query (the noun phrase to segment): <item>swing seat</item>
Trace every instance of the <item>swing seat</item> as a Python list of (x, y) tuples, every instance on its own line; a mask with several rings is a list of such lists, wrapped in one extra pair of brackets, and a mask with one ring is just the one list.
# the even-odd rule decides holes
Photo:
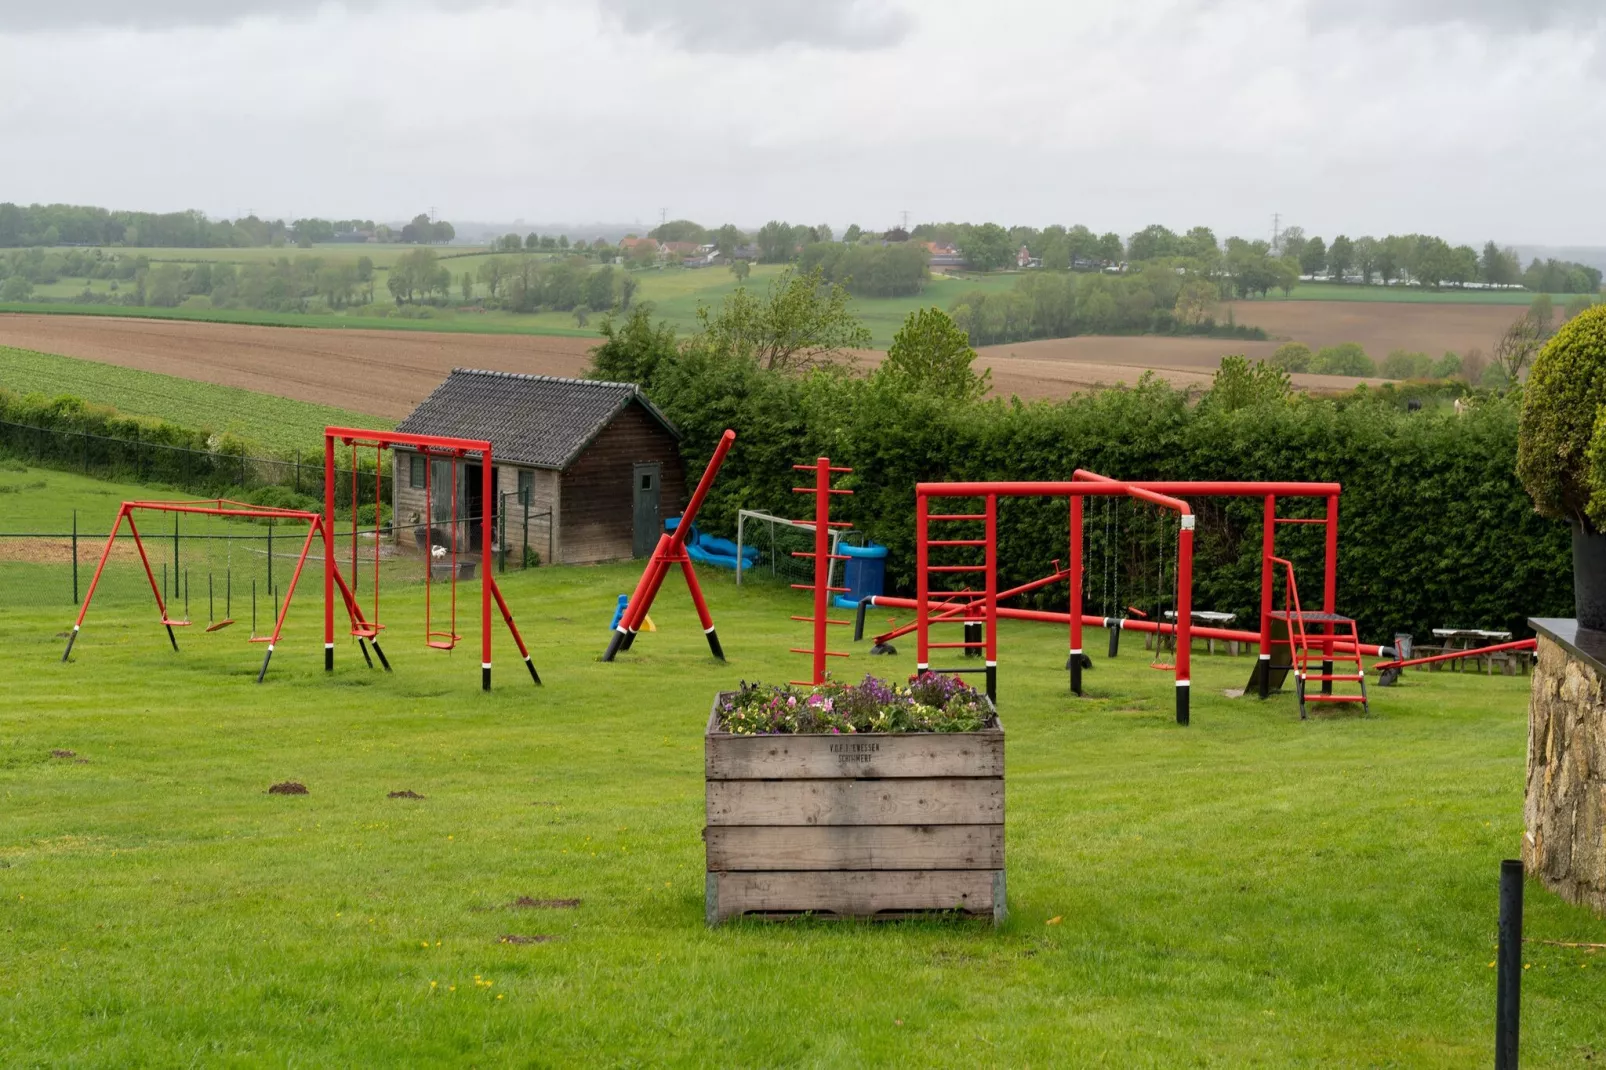
[(379, 633), (385, 625), (364, 623), (352, 626), (351, 633), (354, 638), (372, 640), (378, 638)]
[(210, 633), (218, 631), (235, 623), (234, 619), (225, 619), (209, 625), (205, 628), (205, 633)]
[(461, 640), (461, 636), (451, 632), (428, 632), (426, 646), (431, 649), (445, 650), (449, 651), (454, 649), (457, 643)]
[(249, 643), (270, 643), (274, 640), (272, 636), (251, 636), (248, 640)]
[(177, 620), (164, 617), (161, 622), (164, 625), (170, 627), (185, 627), (190, 626), (192, 622), (188, 620)]
[(1152, 662), (1149, 667), (1152, 669), (1162, 671), (1174, 671), (1176, 667), (1175, 663)]

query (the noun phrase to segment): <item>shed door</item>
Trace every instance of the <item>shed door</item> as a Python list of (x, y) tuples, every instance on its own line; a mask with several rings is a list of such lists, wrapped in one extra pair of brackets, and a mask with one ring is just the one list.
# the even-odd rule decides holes
[(660, 497), (661, 463), (635, 463), (633, 467), (633, 555), (638, 558), (650, 555), (655, 547), (661, 530), (659, 509)]

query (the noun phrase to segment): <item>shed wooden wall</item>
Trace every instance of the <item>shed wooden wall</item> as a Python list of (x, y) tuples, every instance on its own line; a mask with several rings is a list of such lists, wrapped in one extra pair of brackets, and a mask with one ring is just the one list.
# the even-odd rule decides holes
[(686, 474), (676, 439), (637, 402), (632, 402), (609, 424), (560, 477), (561, 486), (558, 527), (558, 560), (564, 563), (584, 563), (631, 558), (633, 551), (633, 464), (659, 462), (661, 469), (659, 522), (682, 511), (688, 496)]
[[(548, 562), (548, 518), (537, 515), (552, 511), (551, 523), (558, 523), (558, 472), (548, 469), (522, 469), (516, 465), (498, 462), (494, 465), (497, 476), (496, 492), (499, 496), (496, 507), (500, 507), (500, 494), (506, 493), (508, 513), (505, 530), (511, 554), (521, 553), (524, 542), (524, 507), (517, 501), (518, 471), (527, 470), (533, 472), (533, 488), (529, 510), (530, 514), (528, 543), (541, 557), (543, 564)], [(410, 487), (410, 464), (415, 452), (398, 447), (393, 451), (394, 477), (393, 515), (398, 529), (398, 539), (406, 545), (412, 545), (413, 514), (424, 517), (427, 513), (424, 489)], [(466, 493), (462, 483), (464, 469), (459, 468), (460, 494)], [(460, 531), (460, 537), (466, 537), (467, 527)]]

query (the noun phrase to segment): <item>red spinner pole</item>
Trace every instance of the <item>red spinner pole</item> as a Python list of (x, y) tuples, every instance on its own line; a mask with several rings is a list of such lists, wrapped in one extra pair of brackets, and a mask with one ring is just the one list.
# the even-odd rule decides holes
[(672, 564), (680, 566), (713, 656), (720, 661), (725, 660), (715, 627), (689, 557), (684, 547), (695, 519), (736, 437), (734, 430), (727, 429), (722, 436), (674, 531), (661, 534), (651, 557), (628, 601), (601, 661), (612, 662), (619, 651), (630, 649)]
[(813, 612), (811, 617), (792, 616), (794, 620), (810, 623), (812, 627), (812, 646), (808, 648), (791, 648), (791, 652), (811, 655), (811, 680), (792, 682), (817, 686), (827, 681), (826, 661), (827, 657), (847, 657), (846, 652), (832, 652), (827, 649), (827, 627), (831, 625), (850, 625), (850, 621), (830, 619), (829, 614), (831, 595), (848, 589), (829, 586), (833, 560), (846, 560), (845, 556), (831, 554), (831, 528), (851, 526), (844, 522), (831, 522), (830, 517), (830, 496), (834, 494), (851, 495), (851, 490), (831, 488), (832, 473), (850, 473), (852, 468), (832, 467), (829, 458), (821, 456), (813, 465), (793, 465), (794, 470), (815, 472), (814, 487), (793, 487), (794, 493), (812, 494), (815, 500), (814, 519), (814, 548), (813, 552), (793, 551), (793, 556), (813, 558), (814, 564), (814, 582), (810, 584), (792, 584), (792, 588), (812, 590)]

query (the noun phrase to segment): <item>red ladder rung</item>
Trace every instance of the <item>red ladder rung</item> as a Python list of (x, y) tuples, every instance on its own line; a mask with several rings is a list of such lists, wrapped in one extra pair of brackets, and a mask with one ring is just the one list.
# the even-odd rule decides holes
[[(795, 557), (806, 558), (813, 558), (817, 556), (814, 551), (791, 551), (791, 555)], [(826, 557), (831, 560), (849, 560), (848, 555), (831, 554), (827, 554)]]
[(986, 546), (986, 540), (982, 539), (958, 539), (954, 540), (928, 540), (928, 546)]
[(1332, 702), (1339, 703), (1348, 702), (1363, 703), (1367, 701), (1365, 696), (1357, 694), (1306, 694), (1303, 700), (1307, 702)]
[[(794, 589), (807, 590), (811, 591), (815, 589), (814, 585), (796, 584), (789, 585)], [(830, 587), (826, 587), (825, 590), (834, 593), (848, 593), (850, 589), (846, 588)]]
[(973, 642), (936, 642), (928, 643), (928, 647), (940, 649), (963, 649), (980, 648), (985, 647), (985, 642), (981, 641)]
[[(817, 652), (810, 648), (791, 648), (789, 652), (797, 654), (813, 655)], [(829, 657), (840, 657), (845, 658), (850, 656), (848, 653), (824, 651), (824, 656)]]
[[(828, 625), (848, 626), (853, 622), (841, 620), (827, 618), (824, 622)], [(794, 615), (790, 617), (794, 621), (809, 623), (815, 623), (814, 618)]]
[[(836, 495), (853, 495), (854, 491), (846, 489), (830, 488), (826, 488), (824, 493)], [(820, 488), (794, 487), (792, 489), (793, 493), (810, 494), (816, 494), (820, 492)]]
[(967, 566), (959, 565), (938, 565), (936, 566), (928, 566), (927, 571), (933, 573), (986, 572), (986, 565)]
[(927, 517), (927, 521), (982, 521), (988, 518), (983, 514), (932, 514)]

